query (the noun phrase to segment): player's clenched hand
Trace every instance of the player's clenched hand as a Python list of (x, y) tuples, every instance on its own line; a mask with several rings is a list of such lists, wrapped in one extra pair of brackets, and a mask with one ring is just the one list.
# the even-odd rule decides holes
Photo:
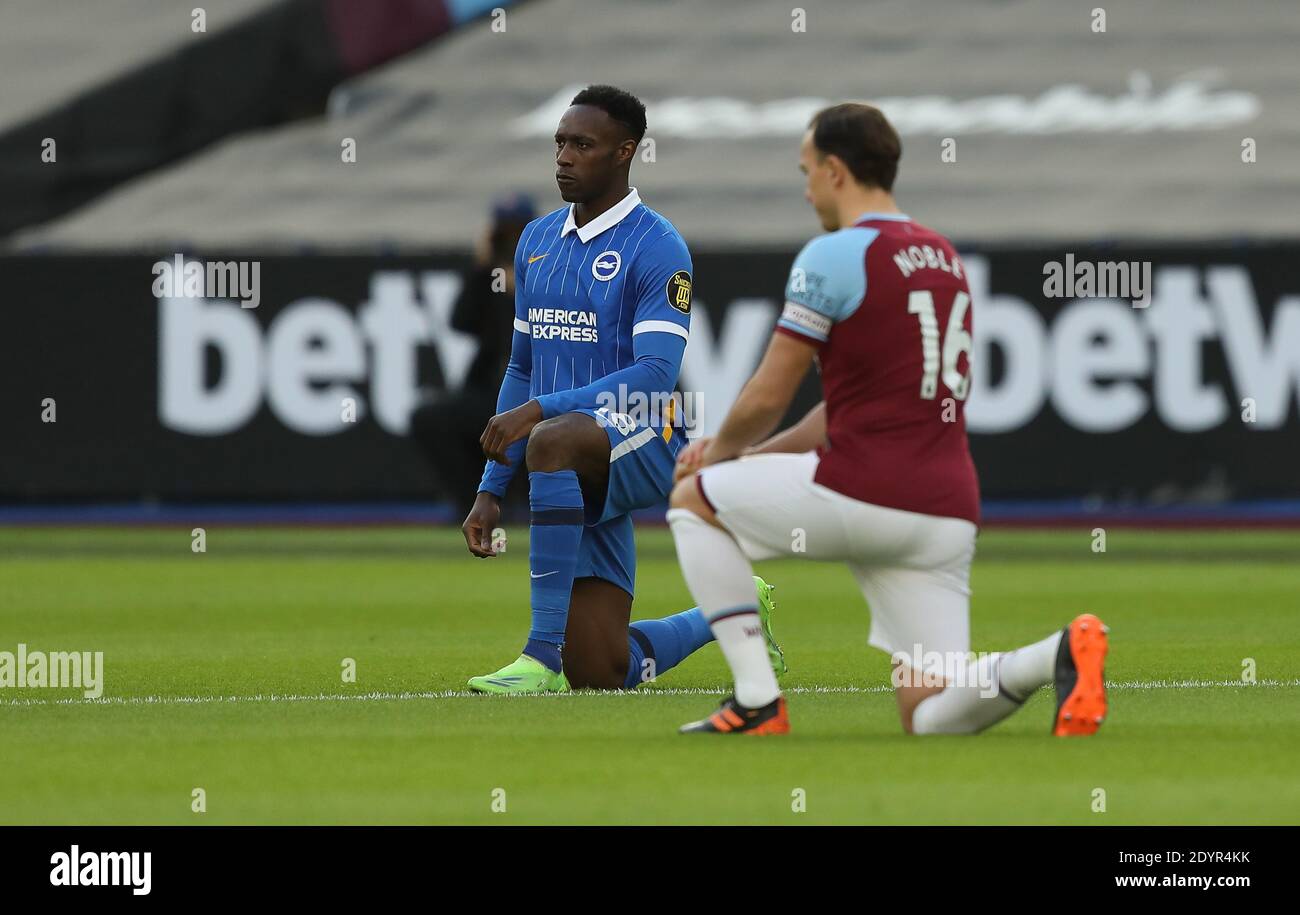
[(462, 531), (470, 551), (474, 555), (481, 558), (490, 558), (496, 555), (492, 547), (491, 540), (492, 531), (498, 526), (501, 514), (500, 499), (488, 492), (479, 492), (469, 514), (462, 525)]
[(675, 482), (692, 474), (703, 466), (703, 459), (707, 445), (713, 440), (709, 437), (702, 437), (694, 440), (679, 454), (675, 468), (674, 477)]
[(489, 421), (480, 439), (481, 446), (486, 457), (499, 463), (509, 465), (505, 452), (510, 445), (519, 440), (528, 436), (532, 430), (543, 418), (541, 406), (536, 400), (529, 400), (518, 407), (495, 415)]

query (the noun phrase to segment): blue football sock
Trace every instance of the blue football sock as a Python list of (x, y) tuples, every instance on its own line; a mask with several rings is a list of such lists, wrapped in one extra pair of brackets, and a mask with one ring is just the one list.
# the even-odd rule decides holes
[(531, 518), (530, 541), (530, 560), (532, 625), (524, 652), (558, 673), (562, 668), (561, 655), (575, 570), (584, 524), (583, 500), (577, 476), (572, 469), (554, 472), (533, 472), (529, 474)]
[(632, 623), (629, 628), (630, 659), (625, 688), (634, 689), (641, 683), (665, 673), (714, 638), (708, 623), (700, 609), (697, 607), (660, 620), (643, 620)]
[(522, 653), (540, 662), (554, 672), (559, 672), (563, 667), (562, 654), (562, 644), (558, 644), (533, 638), (529, 638), (524, 647)]

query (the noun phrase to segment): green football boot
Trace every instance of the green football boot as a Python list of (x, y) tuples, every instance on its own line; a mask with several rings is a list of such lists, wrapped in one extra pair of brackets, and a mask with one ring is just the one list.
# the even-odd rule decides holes
[(560, 693), (570, 691), (570, 686), (563, 672), (553, 672), (539, 661), (522, 654), (516, 661), (491, 674), (471, 678), (468, 682), (470, 689), (477, 692), (495, 694)]
[(782, 649), (776, 641), (771, 627), (771, 615), (775, 605), (772, 595), (775, 586), (768, 583), (759, 576), (754, 576), (758, 599), (761, 624), (771, 665), (778, 680), (789, 671)]

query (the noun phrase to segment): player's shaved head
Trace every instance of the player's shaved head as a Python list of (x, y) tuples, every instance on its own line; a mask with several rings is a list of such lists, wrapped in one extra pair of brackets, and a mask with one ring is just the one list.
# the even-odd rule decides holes
[(556, 179), (564, 201), (574, 203), (586, 203), (616, 192), (624, 193), (632, 159), (645, 131), (645, 107), (635, 96), (610, 86), (592, 86), (579, 92), (561, 118), (556, 131)]

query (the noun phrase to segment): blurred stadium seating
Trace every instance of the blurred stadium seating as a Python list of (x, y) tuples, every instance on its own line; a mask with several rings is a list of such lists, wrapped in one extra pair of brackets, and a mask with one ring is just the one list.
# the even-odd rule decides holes
[[(189, 28), (189, 10), (170, 0), (96, 0), (92, 2), (51, 3), (46, 0), (6, 0), (3, 10), (4, 29), (0, 31), (0, 56), (6, 78), (0, 101), (0, 133), (63, 104), (132, 69), (180, 51), (195, 37)], [(217, 3), (204, 5), (228, 25), (274, 5), (281, 0), (221, 0)]]
[[(1300, 78), (1300, 18), (1290, 0), (1198, 5), (1193, 14), (1179, 1), (1114, 5), (1105, 35), (1090, 33), (1088, 8), (1045, 0), (970, 3), (832, 0), (807, 5), (808, 33), (791, 33), (791, 6), (760, 0), (709, 2), (537, 0), (509, 10), (504, 33), (480, 24), (337, 86), (326, 117), (229, 137), (181, 162), (142, 177), (68, 216), (22, 231), (10, 244), (118, 249), (184, 242), (213, 247), (322, 245), (349, 249), (462, 247), (492, 192), (504, 182), (553, 200), (546, 143), (558, 110), (579, 86), (602, 79), (630, 87), (648, 101), (656, 160), (634, 170), (648, 200), (672, 217), (691, 242), (716, 245), (797, 243), (815, 229), (800, 199), (794, 168), (795, 140), (820, 100), (882, 100), (904, 134), (906, 153), (898, 190), (910, 211), (961, 241), (1124, 238), (1199, 239), (1290, 236), (1295, 232), (1294, 171), (1284, 151), (1300, 143), (1300, 123), (1291, 100)], [(0, 49), (30, 75), (0, 105), (0, 129), (152, 55), (193, 53), (193, 37), (161, 15), (158, 0), (118, 0), (85, 5), (93, 32), (44, 16), (45, 3), (21, 3)], [(212, 32), (273, 3), (269, 0), (225, 0), (207, 5)], [(338, 146), (344, 136), (358, 140), (357, 164), (342, 168)], [(1246, 135), (1258, 141), (1259, 162), (1243, 168), (1239, 144)], [(940, 162), (940, 140), (958, 139), (956, 163)]]
[[(877, 101), (901, 128), (905, 153), (896, 190), (903, 208), (957, 240), (977, 281), (976, 339), (987, 370), (971, 401), (973, 444), (990, 500), (1031, 500), (1004, 517), (1033, 519), (1193, 505), (1203, 518), (1296, 519), (1300, 487), (1285, 459), (1300, 443), (1296, 404), (1300, 375), (1300, 246), (1294, 194), (1300, 23), (1292, 0), (1194, 6), (1169, 1), (1109, 6), (1106, 32), (1092, 32), (1090, 3), (820, 0), (797, 8), (764, 0), (590, 2), (586, 0), (222, 0), (206, 4), (207, 33), (191, 31), (190, 6), (150, 0), (55, 4), (10, 0), (0, 41), (5, 78), (0, 96), (0, 262), (15, 308), (4, 396), (26, 405), (61, 392), (59, 428), (26, 428), (0, 458), (0, 498), (21, 507), (68, 500), (427, 499), (438, 484), (401, 439), (417, 383), (454, 390), (473, 350), (447, 324), (447, 309), (488, 202), (504, 188), (530, 192), (545, 209), (560, 203), (551, 178), (550, 130), (574, 91), (590, 82), (617, 82), (649, 103), (649, 146), (631, 174), (647, 203), (673, 219), (695, 251), (699, 303), (681, 384), (709, 392), (713, 423), (761, 353), (793, 251), (816, 231), (795, 165), (798, 136), (820, 105), (849, 98)], [(354, 392), (364, 408), (356, 426), (307, 431), (265, 345), (278, 319), (304, 302), (357, 323), (365, 308), (416, 309), (422, 323), (412, 360), (381, 383), (376, 340), (357, 329), (365, 370), (309, 389)], [(1150, 315), (1123, 306), (1106, 332), (1077, 344), (1138, 354), (1079, 378), (1062, 369), (1061, 314), (1078, 305), (1042, 297), (1042, 265), (1067, 253), (1154, 263), (1156, 306), (1213, 316), (1196, 347), (1167, 351)], [(151, 297), (149, 264), (180, 252), (210, 259), (256, 259), (263, 265), (261, 305), (230, 316), (254, 354), (236, 363), (234, 344), (205, 337), (204, 313)], [(201, 431), (167, 416), (180, 384), (218, 392), (234, 364), (257, 366), (239, 421)], [(1080, 417), (1078, 392), (1140, 397), (1139, 409), (1118, 426)], [(1179, 423), (1196, 393), (1178, 379), (1201, 370), (1214, 400), (1211, 420)], [(168, 367), (166, 328), (185, 327), (201, 366)], [(993, 416), (994, 394), (1029, 406), (1012, 420)], [(1260, 400), (1263, 422), (1237, 421), (1246, 398)], [(58, 163), (39, 160), (45, 136), (60, 141)], [(1022, 332), (996, 316), (1016, 313), (1041, 329)], [(356, 140), (356, 163), (340, 159), (346, 138)], [(1247, 137), (1258, 150), (1257, 162), (1242, 161)], [(811, 380), (797, 406), (817, 396)], [(807, 31), (791, 29), (802, 9)]]

